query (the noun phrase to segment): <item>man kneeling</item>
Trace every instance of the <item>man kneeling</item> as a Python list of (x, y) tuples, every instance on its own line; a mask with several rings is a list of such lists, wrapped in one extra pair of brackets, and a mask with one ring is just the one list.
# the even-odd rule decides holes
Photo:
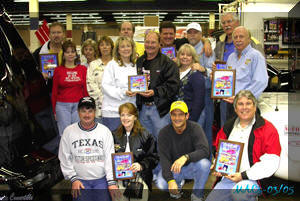
[(170, 113), (172, 123), (161, 129), (158, 138), (158, 151), (160, 159), (160, 162), (162, 169), (159, 174), (157, 180), (157, 187), (164, 190), (168, 189), (171, 197), (176, 198), (180, 198), (181, 196), (180, 189), (182, 188), (181, 184), (184, 179), (190, 179), (194, 180), (194, 185), (191, 197), (191, 201), (199, 201), (203, 200), (204, 187), (208, 177), (211, 163), (208, 159), (210, 155), (207, 139), (200, 125), (194, 122), (188, 120), (189, 116), (187, 105), (182, 101), (177, 101), (172, 103)]
[[(256, 198), (263, 190), (260, 185), (265, 183), (261, 180), (271, 176), (275, 173), (279, 166), (281, 148), (278, 133), (275, 127), (268, 121), (260, 116), (256, 111), (257, 105), (257, 101), (253, 94), (248, 90), (241, 90), (235, 97), (233, 102), (235, 111), (238, 117), (227, 121), (224, 126), (218, 133), (215, 146), (217, 147), (220, 139), (226, 139), (233, 141), (244, 143), (244, 145), (239, 172), (222, 177), (221, 181), (214, 188), (205, 201), (234, 201), (254, 201)], [(215, 176), (221, 177), (221, 173), (213, 172)]]

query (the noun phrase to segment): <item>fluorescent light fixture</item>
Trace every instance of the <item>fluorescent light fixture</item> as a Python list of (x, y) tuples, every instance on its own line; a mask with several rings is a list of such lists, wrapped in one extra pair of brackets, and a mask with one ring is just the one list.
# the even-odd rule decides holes
[[(131, 19), (144, 19), (144, 16), (114, 16), (115, 19), (124, 19), (122, 20)], [(166, 17), (164, 16), (159, 16), (159, 18), (163, 19), (164, 18)]]
[(199, 18), (204, 19), (209, 19), (209, 17), (207, 16), (177, 16), (177, 18), (188, 19), (195, 19)]
[(119, 12), (121, 13), (117, 12), (119, 13), (112, 13), (112, 15), (119, 15), (123, 16), (126, 15), (124, 16), (129, 15), (166, 15), (169, 13), (165, 12)]
[[(56, 2), (77, 2), (88, 1), (86, 0), (37, 0), (40, 2), (49, 2), (47, 3)], [(18, 3), (22, 3), (27, 2), (28, 4), (29, 0), (14, 0), (14, 2)]]

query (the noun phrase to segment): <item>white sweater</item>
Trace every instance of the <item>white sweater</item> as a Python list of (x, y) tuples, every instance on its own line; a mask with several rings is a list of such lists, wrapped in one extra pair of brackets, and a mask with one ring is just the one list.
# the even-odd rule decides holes
[(102, 87), (102, 79), (105, 66), (100, 58), (91, 62), (89, 67), (87, 70), (87, 88), (89, 95), (90, 96), (94, 98), (96, 103), (96, 117), (101, 117), (101, 111), (103, 98)]
[(137, 75), (137, 70), (136, 65), (130, 64), (125, 64), (124, 66), (120, 66), (115, 60), (111, 60), (107, 65), (104, 70), (102, 81), (103, 100), (102, 107), (102, 116), (104, 117), (115, 118), (119, 117), (118, 110), (119, 106), (124, 103), (129, 102), (136, 104), (136, 97), (130, 97), (126, 95), (126, 91), (128, 91), (128, 75)]
[(109, 185), (115, 184), (113, 177), (111, 155), (114, 151), (114, 146), (113, 137), (109, 129), (103, 125), (98, 123), (92, 129), (86, 130), (81, 127), (79, 123), (74, 123), (66, 128), (63, 133), (60, 143), (59, 152), (58, 157), (59, 157), (61, 169), (65, 179), (70, 180), (72, 182), (78, 179), (89, 180), (99, 179), (106, 176)]

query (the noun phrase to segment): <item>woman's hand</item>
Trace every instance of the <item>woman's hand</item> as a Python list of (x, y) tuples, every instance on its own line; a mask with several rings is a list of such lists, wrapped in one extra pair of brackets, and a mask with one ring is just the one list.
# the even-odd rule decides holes
[(77, 180), (73, 182), (72, 185), (71, 193), (73, 198), (75, 198), (75, 199), (81, 195), (80, 190), (80, 189), (84, 189), (85, 188), (81, 181), (79, 180)]
[(137, 162), (136, 162), (132, 164), (130, 168), (134, 173), (137, 172), (142, 171), (142, 166)]
[(136, 96), (136, 92), (126, 91), (126, 95), (130, 97)]

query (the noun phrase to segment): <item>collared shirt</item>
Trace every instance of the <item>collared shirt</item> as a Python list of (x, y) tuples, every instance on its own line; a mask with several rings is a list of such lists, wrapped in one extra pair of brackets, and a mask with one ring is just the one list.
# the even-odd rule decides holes
[(237, 94), (241, 90), (249, 90), (253, 93), (256, 98), (258, 98), (267, 86), (268, 82), (268, 77), (265, 59), (260, 52), (251, 47), (250, 43), (242, 52), (240, 58), (238, 58), (238, 53), (236, 49), (229, 57), (227, 63), (227, 69), (236, 69), (236, 73), (235, 94)]
[(230, 55), (230, 54), (234, 52), (235, 47), (233, 43), (233, 42), (229, 43), (225, 43), (224, 52), (223, 61), (227, 62), (228, 58)]
[(212, 65), (215, 60), (215, 52), (212, 52), (212, 55), (209, 57), (205, 56), (204, 50), (202, 54), (201, 53), (202, 50), (204, 45), (203, 44), (201, 40), (194, 46), (194, 47), (198, 56), (199, 56), (199, 61), (202, 66), (206, 68), (207, 76), (205, 78), (205, 82), (206, 88), (211, 88), (211, 82), (209, 78), (210, 74), (212, 70)]
[(228, 140), (244, 143), (244, 145), (241, 163), (239, 172), (241, 172), (249, 169), (250, 167), (250, 165), (248, 155), (248, 142), (251, 131), (252, 128), (255, 122), (255, 116), (250, 123), (245, 127), (243, 128), (240, 124), (240, 120), (241, 119), (237, 118), (234, 124), (233, 128), (231, 132)]

